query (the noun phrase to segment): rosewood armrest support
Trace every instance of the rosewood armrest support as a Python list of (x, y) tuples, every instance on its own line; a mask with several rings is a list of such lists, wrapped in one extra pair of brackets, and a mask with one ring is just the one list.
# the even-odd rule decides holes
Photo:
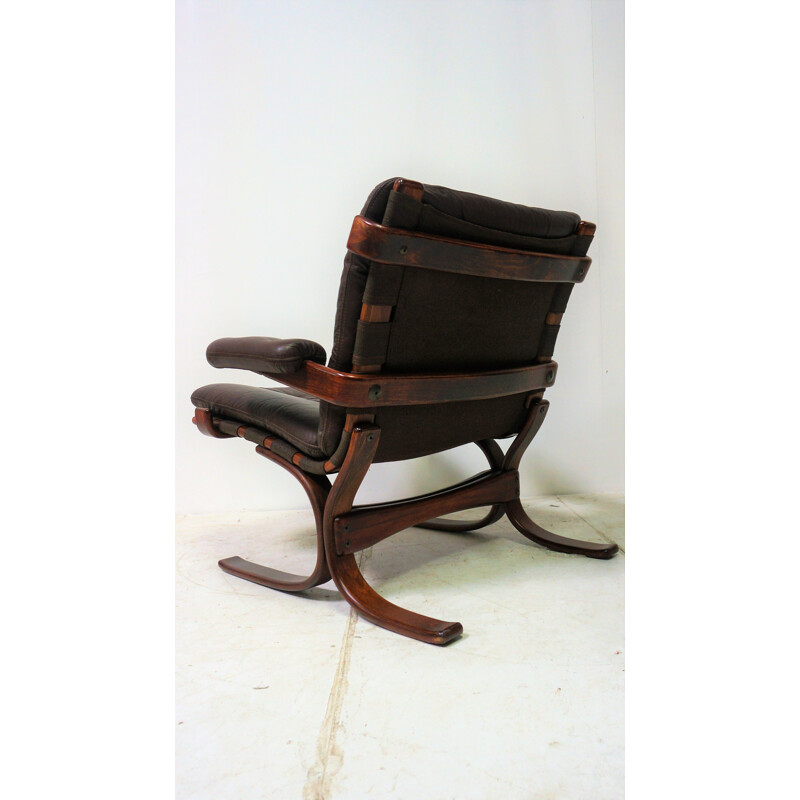
[(374, 374), (341, 372), (319, 364), (308, 361), (296, 372), (268, 375), (275, 380), (304, 391), (332, 404), (348, 408), (376, 408), (388, 406), (400, 406), (488, 399), (543, 390), (554, 384), (558, 367), (555, 361), (503, 370), (467, 373), (415, 374)]
[(303, 339), (282, 339), (270, 337), (241, 337), (218, 339), (209, 345), (206, 352), (208, 362), (214, 367), (243, 369), (270, 376), (297, 372), (303, 368), (306, 362), (324, 364), (326, 360), (325, 348), (315, 342)]

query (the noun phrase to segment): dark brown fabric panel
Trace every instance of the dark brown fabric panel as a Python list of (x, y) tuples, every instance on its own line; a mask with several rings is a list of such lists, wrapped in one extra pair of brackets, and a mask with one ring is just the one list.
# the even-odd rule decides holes
[(524, 401), (527, 395), (517, 395), (485, 401), (474, 401), (422, 406), (388, 407), (379, 410), (376, 415), (376, 424), (382, 429), (376, 460), (380, 462), (401, 460), (430, 454), (482, 439), (489, 438), (496, 439), (510, 436), (517, 432), (524, 423), (527, 411)]
[(553, 297), (552, 305), (550, 311), (553, 313), (562, 314), (565, 312), (570, 295), (574, 284), (570, 283), (564, 283), (562, 284), (557, 284)]
[(288, 461), (292, 461), (293, 457), (298, 451), (288, 443), (279, 438), (275, 438), (269, 446), (270, 451), (275, 453)]
[(352, 361), (354, 366), (379, 365), (383, 363), (385, 359), (388, 341), (392, 325), (391, 322), (378, 323), (359, 320), (357, 326), (357, 332)]
[(301, 454), (298, 465), (303, 471), (321, 475), (326, 474), (324, 467), (325, 461), (323, 460), (315, 460)]
[(402, 281), (404, 268), (394, 265), (373, 263), (370, 269), (362, 302), (373, 305), (396, 305)]
[(576, 242), (571, 254), (581, 257), (586, 256), (589, 248), (593, 240), (593, 235), (582, 235), (576, 237)]
[(533, 362), (537, 352), (544, 318), (550, 307), (555, 284), (516, 282), (424, 270), (408, 269), (393, 319), (385, 367), (387, 372), (425, 370), (447, 371), (491, 369)]
[(238, 436), (238, 430), (241, 426), (240, 422), (223, 419), (217, 419), (216, 426), (220, 432), (233, 436)]
[(540, 358), (549, 357), (553, 356), (556, 341), (560, 326), (554, 325), (545, 325), (542, 330), (542, 334), (540, 340), (537, 355)]
[(246, 427), (243, 433), (243, 438), (246, 440), (259, 445), (263, 445), (265, 438), (274, 438), (274, 435), (270, 436), (266, 431), (260, 428), (250, 427)]

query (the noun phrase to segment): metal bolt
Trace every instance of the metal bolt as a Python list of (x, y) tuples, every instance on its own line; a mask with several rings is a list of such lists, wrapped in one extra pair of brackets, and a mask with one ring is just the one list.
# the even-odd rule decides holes
[(368, 394), (370, 400), (376, 400), (380, 398), (382, 391), (381, 386), (376, 384), (370, 387)]
[(405, 245), (403, 245), (400, 249), (400, 254), (404, 255), (407, 253), (408, 249), (409, 248)]
[(552, 369), (547, 371), (545, 378), (547, 383), (549, 383), (553, 382), (555, 376), (555, 372)]
[(540, 408), (540, 414), (544, 414), (546, 410), (546, 408), (543, 404)]
[(347, 540), (345, 540), (345, 548), (349, 548), (351, 543), (349, 539)]

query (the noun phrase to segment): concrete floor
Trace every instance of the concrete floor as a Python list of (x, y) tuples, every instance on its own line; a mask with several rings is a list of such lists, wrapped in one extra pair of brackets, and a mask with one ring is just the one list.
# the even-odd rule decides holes
[[(483, 800), (529, 798), (616, 800), (623, 797), (624, 551), (608, 562), (548, 551), (522, 538), (506, 519), (478, 532), (457, 535), (411, 528), (363, 552), (361, 566), (366, 578), (387, 598), (414, 611), (464, 624), (464, 636), (443, 649), (390, 633), (357, 617), (330, 582), (299, 596), (280, 593), (227, 575), (217, 567), (217, 559), (234, 554), (297, 574), (310, 571), (316, 546), (311, 512), (290, 511), (181, 517), (177, 526), (177, 702), (177, 798), (306, 800), (376, 798)], [(624, 550), (624, 502), (620, 495), (581, 495), (525, 501), (534, 520), (561, 535), (597, 541), (614, 540)]]

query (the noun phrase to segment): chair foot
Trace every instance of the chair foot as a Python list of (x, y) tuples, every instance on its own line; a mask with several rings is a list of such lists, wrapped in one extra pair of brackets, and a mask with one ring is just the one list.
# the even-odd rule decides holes
[(336, 518), (351, 511), (355, 495), (376, 453), (380, 436), (380, 429), (373, 425), (357, 425), (352, 432), (347, 454), (326, 502), (323, 526), (323, 538), (329, 571), (339, 591), (361, 616), (373, 623), (394, 632), (431, 644), (444, 645), (461, 635), (464, 629), (459, 622), (448, 622), (427, 617), (394, 605), (378, 594), (366, 581), (360, 571), (353, 553), (338, 555), (334, 530), (334, 522)]
[(518, 499), (505, 504), (505, 512), (512, 523), (520, 533), (529, 539), (552, 550), (572, 554), (578, 554), (597, 559), (611, 559), (619, 550), (617, 543), (597, 543), (567, 538), (550, 532), (540, 527), (530, 519)]
[(289, 592), (299, 592), (329, 581), (331, 577), (328, 569), (322, 532), (322, 523), (325, 505), (330, 489), (330, 482), (327, 477), (305, 473), (292, 463), (273, 453), (262, 446), (257, 446), (255, 451), (280, 466), (293, 475), (301, 484), (307, 493), (315, 518), (317, 541), (317, 555), (315, 567), (310, 575), (304, 576), (289, 573), (263, 566), (236, 556), (223, 559), (218, 562), (219, 568), (230, 574), (273, 589)]
[(335, 556), (329, 560), (330, 571), (339, 590), (360, 615), (371, 622), (393, 632), (431, 644), (444, 645), (461, 636), (463, 632), (463, 626), (458, 622), (448, 622), (428, 617), (400, 607), (390, 602), (377, 593), (366, 581), (360, 571), (353, 555)]
[[(456, 533), (478, 530), (499, 520), (505, 513), (503, 504), (496, 504), (491, 507), (487, 514), (475, 521), (454, 520), (442, 518), (436, 518), (422, 523), (418, 523), (415, 527), (426, 529)], [(503, 451), (492, 438), (475, 442), (486, 456), (491, 468), (498, 470), (502, 467), (504, 456)]]
[(286, 592), (296, 592), (308, 589), (331, 580), (326, 563), (318, 563), (313, 573), (306, 577), (274, 569), (235, 556), (220, 560), (218, 564), (222, 570), (230, 574), (267, 587)]

